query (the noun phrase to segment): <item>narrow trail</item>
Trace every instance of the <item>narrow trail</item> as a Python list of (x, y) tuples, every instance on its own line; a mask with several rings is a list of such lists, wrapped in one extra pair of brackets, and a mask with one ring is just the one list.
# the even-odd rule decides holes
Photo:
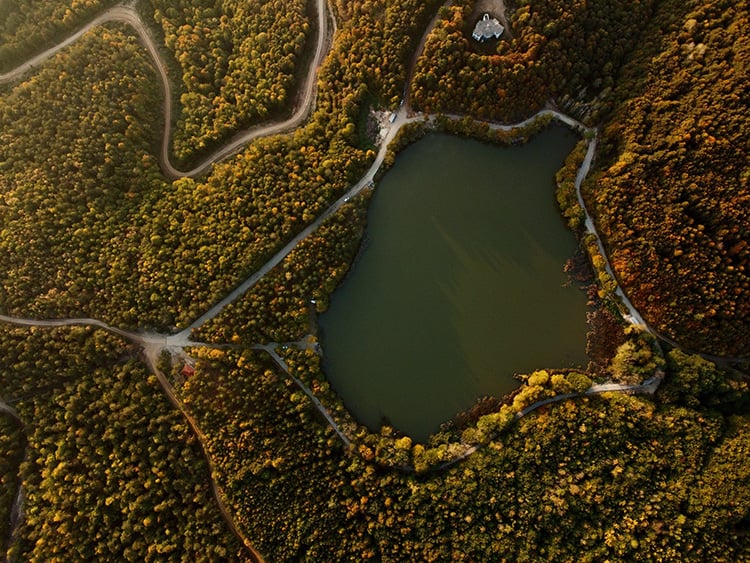
[(291, 116), (279, 122), (258, 125), (237, 133), (223, 146), (208, 156), (191, 170), (185, 171), (178, 170), (170, 161), (170, 153), (172, 106), (172, 90), (168, 75), (167, 65), (163, 60), (157, 46), (150, 33), (132, 4), (117, 5), (105, 11), (64, 40), (30, 59), (9, 72), (0, 75), (0, 85), (14, 82), (33, 70), (45, 61), (76, 41), (93, 28), (112, 22), (126, 23), (135, 30), (141, 42), (148, 51), (158, 75), (164, 96), (162, 112), (164, 116), (164, 122), (159, 160), (163, 173), (171, 179), (200, 176), (216, 163), (230, 156), (255, 139), (294, 130), (306, 120), (314, 106), (316, 91), (316, 81), (317, 71), (327, 51), (329, 32), (326, 0), (316, 0), (316, 16), (318, 20), (318, 30), (314, 54), (307, 73), (298, 89), (298, 100)]
[(427, 25), (426, 30), (421, 37), (410, 62), (407, 72), (404, 95), (404, 104), (410, 114), (411, 110), (411, 92), (410, 85), (412, 84), (418, 60), (424, 50), (428, 38), (440, 17), (441, 8), (448, 7), (452, 4), (452, 0), (447, 0), (436, 12), (434, 16)]
[(101, 320), (90, 318), (74, 318), (52, 319), (45, 320), (39, 319), (20, 318), (0, 314), (0, 322), (18, 326), (33, 327), (44, 327), (48, 328), (78, 326), (91, 326), (96, 327), (120, 336), (128, 340), (145, 347), (152, 346), (157, 346), (162, 347), (167, 346), (168, 340), (168, 336), (157, 333), (138, 333), (124, 330), (117, 327), (111, 326)]
[[(584, 180), (588, 174), (596, 152), (598, 137), (595, 135), (589, 143), (588, 148), (583, 162), (577, 174), (575, 181), (575, 186), (578, 203), (584, 212), (585, 218), (585, 232), (594, 236), (596, 241), (599, 252), (603, 258), (606, 272), (613, 280), (617, 280), (613, 270), (601, 239), (595, 227), (592, 217), (587, 208), (581, 192), (581, 187)], [(623, 315), (625, 319), (632, 324), (642, 325), (650, 332), (654, 333), (626, 295), (622, 289), (619, 283), (616, 284), (615, 293), (627, 310), (627, 313)]]
[[(209, 468), (212, 491), (225, 520), (233, 532), (248, 549), (255, 561), (264, 561), (238, 527), (215, 477), (217, 471), (208, 451), (207, 439), (192, 416), (177, 398), (172, 387), (156, 365), (159, 353), (166, 348), (181, 348), (201, 345), (191, 340), (192, 331), (218, 315), (228, 305), (244, 294), (277, 265), (303, 240), (352, 198), (371, 185), (384, 162), (390, 145), (404, 125), (420, 121), (434, 122), (435, 116), (411, 115), (409, 86), (416, 61), (437, 19), (436, 15), (422, 37), (407, 74), (409, 78), (404, 91), (404, 99), (393, 120), (386, 127), (381, 145), (374, 161), (363, 177), (316, 219), (291, 240), (265, 264), (186, 328), (176, 334), (138, 333), (119, 329), (96, 319), (84, 318), (49, 320), (22, 319), (0, 314), (0, 322), (21, 326), (38, 327), (91, 326), (106, 330), (141, 346), (149, 370), (154, 373), (170, 403), (179, 410), (198, 439)], [(225, 145), (189, 171), (179, 171), (169, 161), (172, 108), (172, 93), (166, 66), (152, 37), (132, 5), (124, 4), (110, 8), (60, 43), (27, 61), (8, 73), (0, 75), (0, 85), (16, 81), (53, 55), (73, 43), (92, 28), (110, 22), (126, 23), (135, 30), (153, 61), (164, 92), (163, 110), (164, 120), (160, 161), (164, 174), (171, 178), (201, 175), (217, 162), (229, 156), (254, 139), (293, 130), (305, 121), (314, 107), (317, 71), (326, 53), (329, 36), (336, 31), (335, 18), (330, 31), (326, 0), (316, 0), (318, 31), (315, 51), (306, 76), (300, 85), (298, 101), (291, 116), (283, 121), (261, 125), (238, 133)], [(586, 218), (586, 231), (596, 236), (598, 247), (606, 262), (607, 272), (615, 279), (605, 250), (581, 195), (581, 186), (591, 167), (597, 147), (596, 133), (571, 117), (551, 109), (546, 109), (517, 124), (488, 124), (490, 129), (510, 132), (528, 127), (541, 119), (553, 118), (583, 134), (593, 134), (584, 160), (578, 172), (575, 183), (577, 196)], [(310, 399), (347, 448), (351, 442), (317, 398), (301, 381), (290, 373), (289, 367), (277, 352), (275, 343), (254, 345), (253, 349), (265, 351)], [(582, 395), (591, 395), (609, 392), (642, 393), (654, 394), (664, 373), (658, 373), (640, 385), (608, 383), (593, 386)], [(616, 292), (627, 310), (626, 320), (650, 329), (618, 284)], [(533, 404), (517, 414), (518, 419), (544, 405), (580, 396), (576, 394), (562, 395)], [(19, 418), (14, 408), (0, 400), (0, 411)], [(23, 492), (19, 491), (16, 499), (18, 519), (22, 514)], [(479, 448), (471, 447), (459, 458), (448, 463), (455, 464)], [(446, 115), (450, 119), (465, 119), (463, 115)], [(719, 360), (737, 361), (742, 358), (723, 358)]]
[[(664, 371), (658, 370), (655, 375), (639, 384), (606, 383), (593, 385), (587, 390), (581, 393), (565, 393), (535, 402), (515, 413), (514, 420), (519, 420), (543, 406), (559, 402), (612, 392), (632, 394), (646, 394), (653, 395), (657, 390), (664, 376)], [(461, 454), (437, 467), (436, 471), (442, 471), (459, 463), (486, 446), (489, 442), (482, 444), (478, 444), (467, 447)]]
[(262, 350), (268, 353), (277, 364), (295, 383), (308, 397), (312, 402), (315, 407), (322, 415), (331, 427), (336, 433), (346, 448), (351, 447), (351, 441), (340, 428), (328, 411), (319, 400), (304, 383), (292, 374), (288, 365), (278, 354), (276, 350), (278, 343), (272, 343), (265, 345), (255, 345), (251, 347), (256, 350)]
[[(24, 498), (23, 483), (19, 473), (16, 477), (17, 487), (9, 517), (9, 530), (7, 548), (9, 548), (15, 543), (17, 529), (23, 520), (23, 504)], [(19, 423), (23, 428), (24, 424), (17, 411), (0, 397), (0, 412), (9, 416)], [(28, 454), (28, 446), (24, 452), (24, 460)]]
[(20, 479), (11, 509), (9, 521), (9, 526), (8, 549), (10, 549), (14, 544), (17, 538), (17, 532), (20, 525), (23, 521), (24, 514), (23, 509), (23, 505), (25, 497), (22, 485)]
[(8, 415), (12, 418), (19, 422), (22, 422), (16, 410), (5, 402), (1, 397), (0, 400), (0, 412)]
[(264, 563), (264, 557), (256, 550), (237, 524), (234, 517), (227, 504), (226, 496), (222, 488), (218, 485), (216, 476), (218, 473), (208, 450), (208, 439), (201, 430), (194, 418), (186, 409), (176, 396), (173, 389), (162, 372), (157, 368), (156, 361), (158, 354), (154, 355), (152, 348), (144, 351), (145, 360), (150, 371), (156, 375), (158, 381), (169, 401), (182, 415), (197, 438), (204, 458), (206, 460), (209, 471), (209, 481), (215, 501), (225, 521), (229, 526), (233, 534), (241, 541), (256, 563)]

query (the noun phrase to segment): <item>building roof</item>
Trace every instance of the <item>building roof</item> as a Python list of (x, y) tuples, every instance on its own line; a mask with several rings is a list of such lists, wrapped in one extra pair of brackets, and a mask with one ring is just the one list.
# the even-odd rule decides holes
[(472, 36), (476, 41), (482, 41), (493, 38), (498, 39), (504, 31), (504, 28), (497, 19), (493, 18), (487, 13), (485, 13), (475, 26)]

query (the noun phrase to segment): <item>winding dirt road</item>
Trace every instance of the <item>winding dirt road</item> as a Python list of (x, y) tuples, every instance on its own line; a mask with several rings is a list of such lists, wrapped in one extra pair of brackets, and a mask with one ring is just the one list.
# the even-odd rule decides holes
[(111, 22), (118, 22), (128, 24), (136, 31), (141, 42), (149, 53), (159, 77), (164, 95), (163, 104), (164, 125), (162, 135), (160, 162), (163, 173), (171, 179), (200, 176), (214, 164), (230, 156), (255, 139), (292, 130), (298, 127), (306, 120), (314, 106), (317, 71), (327, 51), (329, 32), (326, 0), (316, 0), (316, 14), (318, 22), (318, 29), (314, 54), (307, 73), (299, 87), (298, 101), (291, 116), (282, 121), (259, 125), (235, 134), (229, 142), (208, 156), (190, 171), (179, 171), (170, 161), (172, 101), (172, 90), (168, 75), (167, 67), (148, 29), (133, 6), (129, 4), (117, 5), (105, 11), (64, 40), (32, 58), (5, 74), (0, 74), (0, 85), (14, 82), (57, 53), (72, 44), (93, 28)]
[[(185, 329), (174, 335), (128, 332), (95, 319), (32, 320), (0, 315), (0, 322), (24, 326), (60, 327), (78, 325), (99, 327), (141, 345), (149, 368), (157, 377), (170, 402), (180, 411), (198, 438), (209, 466), (211, 486), (218, 505), (227, 523), (257, 561), (263, 560), (237, 526), (214, 477), (215, 468), (207, 449), (207, 441), (194, 419), (177, 398), (170, 384), (155, 365), (159, 353), (163, 348), (199, 345), (190, 339), (191, 332), (220, 313), (225, 307), (241, 296), (287, 256), (299, 242), (308, 236), (350, 199), (372, 184), (375, 176), (382, 166), (390, 145), (403, 125), (417, 121), (434, 119), (420, 115), (410, 116), (407, 82), (404, 101), (386, 131), (374, 162), (362, 178), (324, 212), (281, 249), (261, 268)], [(293, 130), (305, 121), (314, 107), (316, 87), (316, 73), (325, 55), (329, 31), (325, 0), (315, 0), (319, 25), (315, 51), (308, 72), (300, 86), (299, 102), (290, 117), (282, 121), (258, 126), (242, 132), (190, 171), (179, 171), (169, 161), (170, 131), (172, 94), (166, 66), (147, 28), (131, 5), (119, 5), (109, 9), (59, 44), (34, 57), (8, 73), (0, 75), (0, 84), (16, 81), (44, 61), (75, 41), (92, 28), (110, 22), (123, 22), (133, 27), (152, 58), (161, 82), (164, 94), (163, 110), (164, 122), (160, 160), (164, 173), (171, 178), (200, 175), (217, 162), (229, 156), (248, 143), (257, 138)], [(586, 218), (586, 230), (595, 235), (608, 272), (615, 279), (605, 252), (580, 193), (581, 185), (588, 173), (596, 150), (596, 137), (594, 133), (576, 180), (576, 192)], [(553, 118), (582, 133), (591, 131), (577, 120), (553, 110), (547, 109), (518, 124), (488, 124), (492, 130), (513, 131), (528, 127), (540, 119)], [(258, 344), (254, 348), (266, 351), (310, 398), (347, 446), (351, 443), (312, 392), (290, 373), (287, 365), (272, 344)], [(637, 392), (654, 393), (662, 377), (657, 375), (638, 386), (607, 384), (595, 385), (584, 394), (610, 392)], [(624, 294), (618, 284), (617, 293), (627, 309), (629, 322), (648, 326)], [(547, 400), (530, 406), (518, 415), (522, 416), (554, 400)], [(18, 418), (13, 408), (0, 400), (0, 410)], [(434, 25), (435, 19), (423, 36), (419, 50)], [(471, 447), (461, 459), (477, 449)], [(460, 119), (465, 117), (452, 115), (447, 118)], [(553, 399), (563, 401), (573, 395)], [(413, 74), (413, 63), (407, 74)]]

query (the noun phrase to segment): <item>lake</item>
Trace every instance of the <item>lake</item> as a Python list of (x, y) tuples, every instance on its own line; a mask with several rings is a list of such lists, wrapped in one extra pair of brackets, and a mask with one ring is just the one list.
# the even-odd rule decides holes
[(554, 200), (554, 176), (578, 138), (562, 126), (544, 130), (525, 145), (502, 147), (442, 134), (431, 134), (406, 149), (379, 183), (368, 210), (368, 227), (363, 247), (349, 275), (331, 298), (330, 308), (319, 318), (326, 376), (357, 419), (376, 431), (384, 421), (417, 440), (424, 440), (441, 425), (485, 395), (503, 396), (520, 386), (513, 375), (538, 369), (586, 366), (586, 295), (569, 282), (562, 268), (578, 247), (574, 235), (566, 228)]

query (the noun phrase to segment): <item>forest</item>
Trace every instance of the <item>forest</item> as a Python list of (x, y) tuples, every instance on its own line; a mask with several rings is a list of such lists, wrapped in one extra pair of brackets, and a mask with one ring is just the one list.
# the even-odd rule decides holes
[[(522, 419), (465, 461), (448, 470), (420, 476), (382, 468), (376, 458), (387, 457), (393, 462), (420, 456), (424, 447), (385, 428), (367, 438), (361, 455), (345, 455), (341, 443), (303, 395), (257, 351), (203, 354), (202, 369), (182, 390), (182, 398), (213, 437), (210, 447), (227, 489), (237, 495), (238, 516), (259, 540), (257, 548), (279, 560), (314, 559), (327, 556), (335, 560), (380, 558), (391, 561), (413, 558), (420, 560), (479, 559), (595, 561), (744, 559), (748, 554), (746, 535), (750, 505), (745, 457), (749, 450), (747, 389), (730, 382), (709, 362), (674, 351), (669, 358), (669, 380), (654, 401), (633, 396), (615, 395), (565, 402)], [(308, 355), (298, 368), (320, 378), (315, 355)], [(263, 506), (274, 506), (273, 516), (262, 514)]]
[[(519, 377), (519, 391), (510, 397), (484, 397), (421, 444), (391, 427), (369, 428), (358, 423), (326, 380), (314, 333), (315, 320), (355, 260), (366, 225), (368, 191), (347, 203), (242, 297), (192, 333), (198, 345), (160, 359), (181, 407), (172, 406), (140, 345), (91, 327), (19, 328), (0, 323), (0, 402), (18, 416), (0, 408), (0, 550), (9, 560), (248, 561), (257, 559), (223, 516), (211, 487), (218, 484), (236, 525), (267, 560), (750, 561), (750, 391), (740, 372), (689, 352), (744, 356), (750, 348), (748, 287), (747, 90), (747, 7), (728, 0), (523, 0), (508, 7), (509, 35), (491, 46), (471, 43), (475, 4), (381, 0), (330, 3), (336, 31), (318, 77), (316, 102), (307, 123), (291, 133), (258, 139), (198, 177), (171, 180), (158, 162), (163, 121), (171, 118), (172, 156), (186, 166), (239, 131), (288, 115), (317, 30), (313, 5), (299, 0), (266, 0), (252, 3), (148, 0), (136, 6), (163, 51), (177, 98), (174, 116), (161, 116), (162, 93), (151, 60), (130, 27), (114, 23), (96, 28), (17, 82), (0, 87), (0, 313), (33, 318), (94, 317), (126, 330), (169, 332), (189, 324), (264, 263), (359, 179), (375, 157), (374, 140), (366, 126), (369, 110), (398, 108), (408, 89), (414, 110), (513, 122), (547, 105), (556, 106), (599, 130), (599, 150), (583, 192), (620, 282), (654, 329), (680, 346), (623, 326), (609, 297), (615, 281), (605, 275), (591, 238), (581, 240), (594, 269), (588, 371), (540, 370)], [(28, 3), (12, 0), (0, 4), (0, 71), (54, 43), (113, 3), (72, 0)], [(571, 228), (579, 233), (584, 219), (572, 183), (586, 147), (582, 140), (558, 175), (558, 203)], [(655, 395), (604, 394), (580, 397), (596, 382), (638, 384), (658, 373), (665, 378)], [(492, 142), (520, 142), (526, 137), (494, 133), (475, 121), (438, 120), (440, 128)], [(312, 392), (353, 444), (345, 445), (292, 376)], [(425, 132), (420, 124), (403, 129), (386, 162)], [(578, 395), (518, 418), (528, 405), (563, 394)], [(275, 342), (289, 373), (255, 345)], [(414, 49), (434, 15), (439, 17), (418, 58)], [(195, 365), (190, 375), (181, 375), (186, 357)], [(404, 84), (416, 57), (413, 83)]]
[(91, 20), (105, 8), (115, 4), (115, 0), (46, 0), (42, 2), (30, 2), (26, 0), (4, 0), (0, 5), (0, 72), (6, 72), (27, 58), (65, 38), (66, 35), (81, 25)]
[(313, 26), (309, 20), (307, 3), (303, 0), (266, 0), (249, 3), (230, 0), (209, 4), (192, 0), (177, 2), (151, 0), (154, 20), (161, 27), (165, 47), (172, 52), (176, 64), (175, 73), (181, 76), (180, 115), (176, 120), (173, 142), (174, 154), (180, 162), (188, 162), (206, 149), (214, 147), (236, 131), (278, 115), (293, 103), (299, 62), (310, 49)]
[[(655, 58), (650, 45), (635, 52), (614, 95), (620, 101), (604, 127), (597, 176), (588, 184), (586, 194), (592, 206), (618, 276), (635, 304), (657, 330), (693, 350), (710, 351), (718, 356), (745, 356), (750, 348), (750, 235), (750, 197), (748, 169), (748, 119), (750, 45), (746, 28), (750, 12), (746, 5), (727, 1), (678, 3), (681, 10), (663, 12), (657, 23), (663, 31), (661, 52)], [(645, 73), (641, 70), (645, 61), (653, 61)]]
[[(585, 108), (591, 98), (611, 88), (626, 54), (636, 45), (644, 22), (652, 15), (654, 1), (649, 0), (520, 1), (510, 17), (511, 30), (491, 48), (482, 46), (471, 39), (471, 30), (479, 16), (472, 10), (473, 2), (457, 2), (442, 10), (438, 24), (429, 36), (423, 53), (418, 60), (412, 87), (412, 101), (417, 108), (428, 112), (467, 113), (478, 118), (512, 122), (527, 117), (542, 108), (551, 99)], [(590, 117), (584, 108), (582, 117)]]
[(546, 104), (555, 104), (591, 125), (600, 125), (603, 138), (597, 156), (595, 179), (585, 185), (586, 197), (611, 255), (616, 276), (653, 328), (690, 349), (725, 356), (744, 356), (750, 348), (750, 302), (747, 298), (750, 236), (746, 218), (750, 210), (747, 166), (748, 74), (747, 8), (730, 1), (689, 2), (608, 1), (562, 3), (556, 0), (523, 3), (511, 14), (512, 38), (502, 38), (490, 53), (470, 40), (471, 3), (457, 4), (444, 11), (418, 62), (412, 88), (414, 106), (425, 111), (468, 113), (478, 118), (511, 121), (530, 115)]
[[(161, 174), (154, 154), (157, 134), (151, 125), (159, 122), (153, 76), (135, 41), (118, 31), (104, 29), (71, 46), (72, 53), (55, 59), (39, 74), (12, 89), (0, 102), (3, 146), (0, 150), (0, 172), (4, 188), (0, 216), (6, 229), (0, 245), (10, 258), (0, 263), (0, 304), (7, 312), (34, 317), (93, 316), (125, 326), (169, 327), (191, 319), (264, 261), (356, 179), (367, 161), (368, 153), (348, 143), (346, 130), (315, 136), (308, 132), (286, 138), (261, 140), (229, 163), (217, 165), (209, 177), (195, 180), (187, 178), (168, 183)], [(314, 122), (308, 131), (321, 131)], [(119, 71), (132, 64), (128, 74)]]
[[(23, 515), (16, 540), (6, 553), (9, 561), (51, 560), (67, 557), (83, 560), (155, 561), (160, 560), (238, 560), (243, 548), (225, 525), (214, 503), (207, 479), (208, 469), (196, 440), (181, 417), (171, 407), (132, 348), (105, 333), (86, 328), (54, 329), (11, 329), (1, 327), (0, 386), (4, 400), (12, 401), (23, 423), (21, 440), (16, 434), (3, 435), (3, 451), (12, 451), (10, 438), (26, 442), (21, 461), (17, 452), (3, 463), (15, 463), (14, 471), (3, 468), (3, 482), (9, 480), (8, 475), (18, 474), (23, 484)], [(7, 514), (8, 499), (2, 498), (2, 514)]]

